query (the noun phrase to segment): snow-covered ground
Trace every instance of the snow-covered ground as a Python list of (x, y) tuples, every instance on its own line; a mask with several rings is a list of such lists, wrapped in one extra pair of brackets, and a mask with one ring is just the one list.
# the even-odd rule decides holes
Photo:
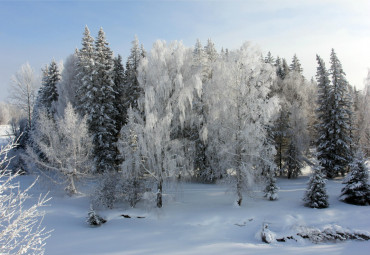
[[(303, 254), (369, 254), (370, 248), (370, 241), (350, 241), (331, 243), (314, 244), (307, 240), (290, 241), (285, 243), (277, 243), (268, 244), (262, 243), (259, 234), (263, 223), (269, 223), (270, 229), (279, 237), (296, 234), (300, 227), (317, 227), (321, 229), (329, 225), (336, 225), (355, 230), (370, 231), (370, 206), (365, 207), (350, 205), (338, 201), (338, 195), (342, 186), (341, 180), (330, 180), (327, 185), (330, 198), (330, 207), (326, 209), (315, 209), (307, 208), (302, 205), (302, 198), (308, 177), (304, 176), (294, 180), (278, 179), (278, 184), (281, 188), (278, 201), (266, 201), (258, 191), (243, 201), (243, 205), (239, 208), (233, 204), (233, 194), (225, 192), (226, 188), (222, 184), (212, 185), (186, 183), (172, 188), (173, 192), (166, 197), (164, 208), (160, 209), (150, 209), (142, 203), (138, 204), (137, 208), (119, 208), (100, 212), (109, 222), (99, 227), (90, 227), (85, 222), (89, 207), (89, 201), (86, 196), (72, 197), (64, 196), (59, 192), (51, 191), (50, 196), (52, 196), (44, 221), (46, 228), (54, 230), (47, 241), (46, 254), (152, 254)], [(32, 176), (22, 176), (18, 179), (26, 185), (32, 181)], [(43, 189), (36, 186), (34, 197)], [(121, 214), (129, 215), (133, 218), (123, 218)], [(134, 218), (139, 215), (146, 218)]]
[[(370, 250), (370, 241), (347, 241), (343, 242), (314, 244), (307, 240), (300, 239), (283, 243), (264, 244), (259, 235), (263, 223), (268, 223), (271, 231), (275, 233), (277, 238), (296, 234), (301, 227), (316, 227), (322, 229), (327, 226), (337, 225), (354, 230), (370, 231), (370, 206), (361, 207), (342, 203), (338, 199), (342, 185), (340, 179), (327, 181), (327, 186), (330, 199), (330, 207), (326, 209), (314, 209), (303, 207), (302, 200), (310, 169), (306, 168), (303, 176), (292, 180), (278, 177), (279, 193), (279, 201), (269, 201), (264, 199), (262, 193), (256, 192), (244, 200), (240, 208), (234, 205), (234, 197), (222, 184), (208, 184), (184, 183), (172, 186), (166, 194), (163, 209), (150, 208), (141, 201), (135, 209), (124, 207), (99, 212), (109, 221), (100, 227), (89, 227), (85, 221), (89, 208), (89, 200), (88, 196), (68, 197), (57, 187), (52, 188), (49, 195), (53, 198), (45, 209), (47, 213), (42, 224), (49, 230), (53, 230), (46, 244), (46, 254), (56, 255), (75, 254), (87, 255), (102, 254), (124, 254), (128, 255), (151, 254), (171, 255), (190, 254), (263, 254), (285, 255), (294, 254), (339, 254), (368, 255)], [(27, 200), (27, 207), (38, 198), (39, 194), (48, 192), (45, 186), (37, 185), (30, 191), (34, 200)], [(17, 177), (23, 187), (27, 187), (36, 178), (29, 175)], [(0, 137), (2, 144), (7, 141), (7, 137)], [(4, 134), (5, 127), (1, 126), (0, 134)], [(123, 218), (121, 214), (129, 215), (133, 218)], [(138, 216), (146, 218), (136, 218)]]

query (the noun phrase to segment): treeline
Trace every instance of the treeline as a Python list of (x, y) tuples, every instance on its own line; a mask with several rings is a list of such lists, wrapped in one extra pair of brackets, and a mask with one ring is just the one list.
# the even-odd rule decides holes
[(370, 140), (369, 109), (370, 81), (363, 92), (358, 91), (349, 84), (336, 53), (332, 49), (329, 70), (321, 58), (317, 56), (318, 65), (316, 79), (307, 80), (302, 73), (303, 69), (295, 54), (289, 66), (284, 58), (274, 57), (269, 53), (264, 57), (259, 48), (247, 42), (236, 50), (217, 50), (210, 39), (205, 46), (198, 40), (193, 48), (186, 47), (180, 42), (156, 41), (148, 53), (135, 37), (125, 66), (120, 55), (114, 57), (102, 28), (94, 40), (86, 26), (81, 48), (68, 57), (63, 67), (57, 65), (55, 61), (44, 68), (42, 82), (34, 104), (24, 107), (29, 113), (19, 139), (20, 147), (26, 151), (20, 162), (27, 171), (38, 169), (53, 179), (62, 179), (69, 194), (78, 194), (78, 180), (95, 176), (99, 181), (92, 198), (92, 206), (112, 208), (117, 202), (125, 200), (133, 207), (149, 189), (155, 197), (156, 207), (162, 207), (164, 183), (169, 180), (192, 180), (208, 183), (224, 180), (235, 190), (236, 202), (241, 206), (244, 192), (253, 188), (254, 184), (264, 184), (266, 197), (272, 200), (277, 198), (276, 176), (297, 177), (306, 164), (313, 164), (318, 180), (310, 186), (321, 185), (324, 176), (331, 178), (346, 174), (353, 169), (354, 162), (363, 162), (363, 157), (355, 157), (356, 151), (362, 150), (368, 157)]

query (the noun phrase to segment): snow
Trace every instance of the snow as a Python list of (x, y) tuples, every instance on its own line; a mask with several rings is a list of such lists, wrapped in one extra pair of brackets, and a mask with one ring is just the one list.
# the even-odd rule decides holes
[[(310, 172), (309, 167), (303, 170), (304, 175), (295, 179), (277, 178), (277, 184), (280, 188), (278, 201), (269, 201), (263, 197), (263, 192), (255, 192), (245, 198), (241, 207), (235, 206), (235, 197), (226, 186), (215, 184), (184, 183), (165, 187), (164, 204), (162, 209), (155, 209), (155, 200), (150, 207), (142, 201), (137, 204), (137, 209), (124, 206), (112, 210), (98, 211), (98, 213), (109, 221), (100, 227), (90, 227), (86, 222), (90, 206), (89, 197), (83, 195), (71, 197), (64, 194), (62, 188), (53, 187), (49, 194), (52, 198), (47, 207), (43, 225), (49, 230), (53, 230), (50, 238), (46, 240), (46, 254), (61, 255), (69, 254), (94, 255), (100, 254), (113, 255), (123, 254), (132, 255), (157, 254), (170, 255), (195, 254), (248, 254), (301, 255), (316, 254), (335, 255), (344, 254), (368, 255), (370, 248), (370, 241), (351, 241), (323, 243), (315, 244), (306, 239), (290, 240), (284, 243), (274, 242), (270, 244), (263, 243), (260, 236), (263, 225), (267, 223), (271, 234), (278, 238), (294, 235), (303, 229), (324, 229), (330, 226), (358, 231), (370, 231), (370, 206), (357, 206), (339, 202), (340, 191), (343, 186), (342, 179), (327, 180), (327, 190), (329, 197), (329, 209), (312, 209), (303, 206), (302, 200)], [(37, 185), (30, 190), (34, 200), (30, 199), (25, 206), (29, 206), (36, 201), (40, 193), (46, 194), (47, 190), (45, 186)], [(25, 175), (17, 177), (22, 187), (28, 187), (36, 176)], [(0, 126), (0, 134), (8, 127)], [(123, 218), (121, 214), (129, 215), (133, 218)]]
[[(369, 254), (370, 241), (351, 241), (314, 244), (307, 240), (289, 241), (285, 243), (274, 242), (268, 245), (261, 241), (260, 234), (264, 223), (268, 224), (269, 228), (278, 238), (295, 234), (303, 228), (314, 228), (323, 229), (329, 225), (353, 230), (370, 231), (370, 223), (368, 219), (370, 207), (354, 206), (339, 201), (338, 197), (342, 186), (341, 179), (329, 180), (327, 184), (330, 206), (326, 209), (312, 209), (303, 206), (302, 197), (309, 177), (305, 176), (292, 180), (277, 178), (277, 185), (281, 188), (278, 201), (270, 201), (264, 198), (262, 192), (254, 192), (240, 208), (234, 205), (235, 195), (225, 192), (227, 188), (220, 184), (207, 184), (185, 183), (178, 185), (172, 185), (171, 191), (164, 196), (164, 205), (163, 209), (150, 208), (142, 202), (137, 203), (137, 208), (117, 208), (110, 210), (97, 212), (109, 221), (100, 227), (91, 227), (85, 222), (89, 209), (89, 199), (85, 196), (71, 197), (65, 196), (57, 190), (51, 191), (52, 199), (43, 223), (49, 230), (54, 229), (46, 245), (46, 254), (137, 254), (291, 254), (349, 254)], [(18, 178), (22, 184), (26, 185), (32, 181), (33, 176), (22, 176)], [(45, 193), (42, 187), (37, 187), (32, 190), (36, 199), (39, 192)], [(129, 215), (133, 218), (123, 218), (122, 214)]]

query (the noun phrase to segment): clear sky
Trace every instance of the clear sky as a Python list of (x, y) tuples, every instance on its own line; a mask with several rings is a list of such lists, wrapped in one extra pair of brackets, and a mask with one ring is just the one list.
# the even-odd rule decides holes
[(115, 54), (120, 54), (126, 59), (135, 33), (148, 52), (156, 39), (163, 39), (167, 41), (182, 40), (186, 46), (193, 46), (198, 37), (205, 45), (207, 38), (211, 38), (218, 49), (224, 48), (235, 49), (245, 41), (251, 41), (259, 44), (263, 52), (271, 51), (274, 56), (285, 57), (289, 62), (296, 53), (304, 68), (304, 75), (309, 79), (315, 75), (316, 69), (315, 55), (318, 54), (326, 60), (328, 66), (330, 51), (333, 47), (341, 61), (349, 82), (359, 88), (363, 88), (363, 81), (370, 66), (370, 0), (222, 0), (193, 0), (183, 1), (169, 0), (165, 1), (149, 0), (110, 0), (106, 1), (90, 0), (71, 1), (41, 0), (37, 1), (27, 0), (0, 0), (0, 101), (6, 100), (11, 77), (23, 63), (29, 62), (38, 74), (41, 67), (53, 60), (62, 61), (77, 48), (80, 48), (82, 35), (85, 24), (89, 27), (93, 37), (96, 37), (99, 28), (103, 27), (111, 47)]

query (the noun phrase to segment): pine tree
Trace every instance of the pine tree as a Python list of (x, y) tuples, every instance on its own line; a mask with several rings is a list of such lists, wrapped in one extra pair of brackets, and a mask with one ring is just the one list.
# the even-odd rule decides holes
[(296, 53), (293, 57), (292, 62), (290, 66), (290, 70), (293, 71), (297, 72), (301, 74), (302, 74), (303, 70), (301, 66), (300, 62), (297, 56), (296, 57)]
[(332, 49), (330, 60), (331, 65), (330, 72), (332, 80), (332, 85), (330, 89), (330, 95), (329, 99), (331, 103), (331, 110), (329, 124), (328, 122), (330, 139), (328, 142), (330, 157), (332, 157), (331, 167), (330, 169), (326, 169), (328, 178), (332, 178), (340, 173), (345, 173), (352, 156), (350, 149), (351, 140), (350, 135), (350, 129), (351, 103), (348, 97), (348, 86), (342, 66), (334, 51)]
[(90, 131), (93, 135), (94, 151), (96, 166), (98, 172), (113, 171), (118, 171), (117, 164), (118, 150), (116, 146), (116, 142), (118, 137), (118, 132), (116, 128), (116, 120), (118, 113), (115, 107), (114, 103), (116, 99), (117, 92), (114, 90), (115, 86), (113, 79), (113, 71), (114, 65), (112, 52), (108, 46), (102, 27), (99, 31), (98, 36), (95, 42), (95, 62), (93, 86), (94, 96), (91, 100), (91, 105), (90, 113), (88, 116)]
[(327, 208), (329, 205), (328, 200), (328, 196), (326, 190), (326, 183), (322, 169), (323, 169), (318, 162), (315, 162), (313, 168), (313, 173), (309, 180), (307, 189), (304, 196), (304, 201), (306, 206), (313, 208)]
[(350, 173), (346, 177), (342, 183), (347, 185), (341, 190), (341, 200), (347, 203), (358, 205), (370, 205), (370, 185), (368, 184), (369, 170), (365, 163), (364, 156), (362, 152), (358, 152), (351, 163), (349, 165), (350, 169)]
[(140, 48), (139, 41), (135, 35), (135, 39), (132, 42), (132, 46), (131, 51), (126, 63), (125, 78), (125, 99), (124, 106), (127, 110), (130, 106), (134, 109), (138, 109), (138, 99), (143, 93), (138, 81), (138, 69), (140, 61), (145, 57), (145, 52), (143, 47)]

